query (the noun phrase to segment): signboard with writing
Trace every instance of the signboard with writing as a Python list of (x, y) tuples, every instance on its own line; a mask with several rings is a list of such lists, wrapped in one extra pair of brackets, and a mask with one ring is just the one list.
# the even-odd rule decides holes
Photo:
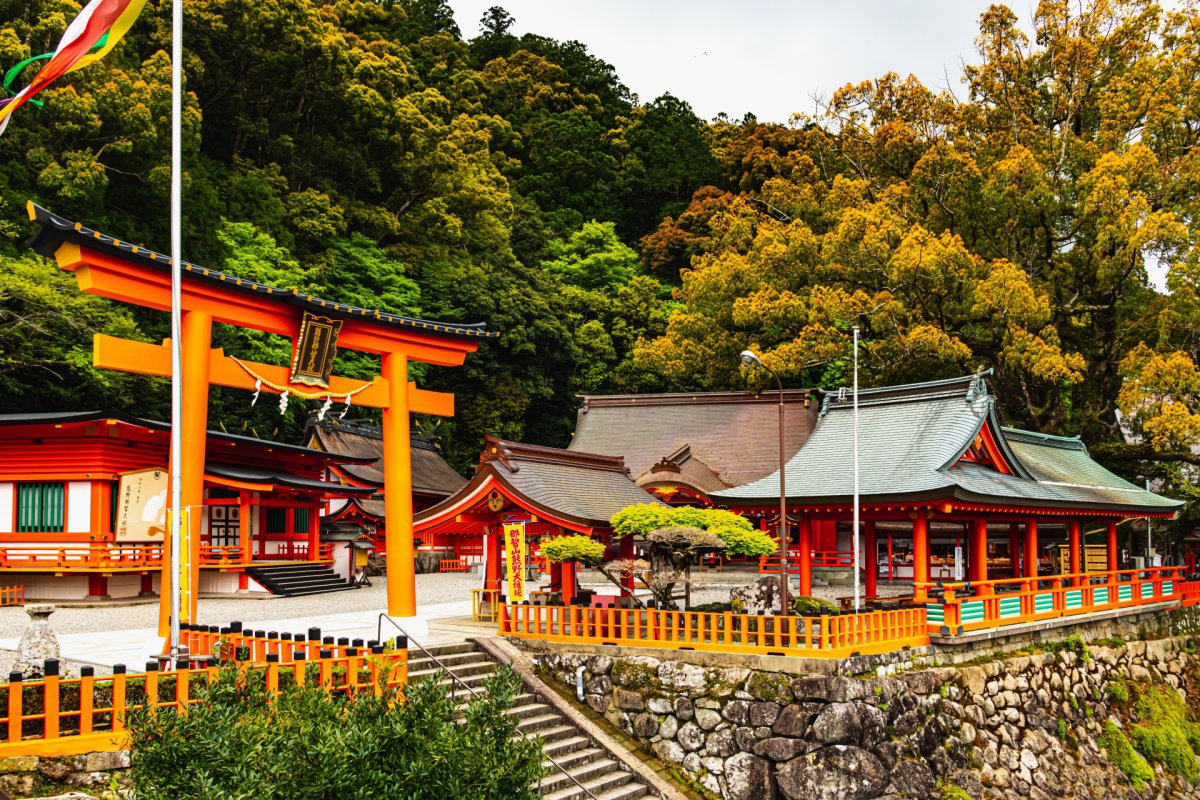
[(315, 315), (306, 311), (302, 315), (299, 333), (294, 343), (291, 370), (289, 379), (291, 383), (328, 388), (337, 349), (337, 341), (342, 321)]
[(954, 581), (963, 581), (963, 557), (964, 555), (962, 546), (956, 546), (954, 553)]
[(509, 603), (518, 603), (525, 599), (526, 589), (525, 585), (526, 561), (525, 522), (519, 523), (508, 523), (503, 525), (504, 540), (507, 562), (508, 597)]
[(145, 469), (120, 475), (117, 504), (118, 511), (115, 538), (118, 542), (150, 541), (163, 542), (166, 529), (167, 493), (168, 478), (166, 469)]

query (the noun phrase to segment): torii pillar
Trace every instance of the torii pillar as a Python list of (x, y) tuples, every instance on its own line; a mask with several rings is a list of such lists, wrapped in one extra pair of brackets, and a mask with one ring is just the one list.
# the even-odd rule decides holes
[[(209, 387), (216, 385), (338, 402), (350, 399), (354, 405), (383, 409), (384, 479), (388, 576), (387, 609), (391, 616), (410, 617), (416, 614), (409, 413), (453, 416), (453, 395), (420, 390), (407, 379), (409, 361), (441, 366), (460, 366), (481, 340), (497, 336), (481, 327), (407, 318), (311, 297), (185, 263), (181, 275), (181, 352), (183, 400), (180, 452), (170, 454), (181, 465), (181, 504), (186, 508), (202, 508)], [(28, 203), (30, 218), (42, 227), (33, 240), (34, 249), (74, 274), (81, 291), (161, 311), (171, 311), (170, 258), (101, 234)], [(210, 346), (214, 321), (300, 340), (302, 319), (315, 329), (327, 324), (326, 337), (313, 346), (319, 352), (333, 353), (335, 347), (379, 355), (382, 374), (369, 382), (329, 375), (330, 361), (322, 378), (326, 386), (294, 380), (297, 369), (235, 359)], [(180, 622), (196, 621), (200, 558), (200, 513), (195, 513), (181, 532), (181, 575), (171, 575), (168, 556), (164, 554), (159, 630), (164, 636), (170, 627), (170, 582), (178, 579), (188, 598), (180, 610)], [(96, 335), (94, 343), (94, 366), (170, 378), (170, 347)], [(297, 342), (294, 351), (297, 360), (302, 349)]]

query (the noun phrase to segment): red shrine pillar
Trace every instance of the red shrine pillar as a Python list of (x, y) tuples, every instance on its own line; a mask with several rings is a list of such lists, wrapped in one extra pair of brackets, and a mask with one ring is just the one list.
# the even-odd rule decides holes
[(501, 547), (500, 534), (496, 532), (494, 528), (488, 528), (484, 537), (486, 552), (486, 560), (484, 588), (500, 590), (501, 586)]
[(310, 562), (319, 560), (320, 556), (320, 532), (319, 528), (320, 520), (319, 506), (314, 505), (310, 505), (308, 519), (309, 529), (307, 533), (308, 559)]
[[(1082, 572), (1081, 564), (1080, 531), (1080, 522), (1076, 518), (1067, 522), (1069, 545), (1069, 560), (1068, 569), (1070, 574), (1077, 575)], [(1075, 586), (1080, 584), (1080, 578), (1070, 578), (1070, 585)]]
[(806, 517), (801, 516), (798, 522), (799, 556), (799, 595), (809, 597), (812, 593), (812, 565), (811, 561), (812, 545), (812, 529), (811, 521)]
[(1030, 519), (1025, 522), (1024, 563), (1024, 573), (1026, 577), (1037, 578), (1039, 573), (1040, 559), (1038, 549), (1038, 532), (1036, 520)]
[[(977, 583), (987, 582), (988, 578), (987, 551), (987, 524), (986, 519), (976, 519), (971, 522), (970, 543), (970, 570), (971, 580)], [(991, 587), (978, 586), (975, 591), (977, 595), (990, 593)]]
[(1023, 575), (1020, 566), (1020, 553), (1021, 555), (1019, 527), (1017, 523), (1010, 523), (1009, 530), (1009, 546), (1010, 568), (1011, 578), (1019, 578)]
[[(1114, 572), (1119, 569), (1118, 560), (1117, 537), (1117, 526), (1115, 522), (1109, 521), (1106, 525), (1106, 537), (1107, 571)], [(1109, 576), (1110, 581), (1114, 580), (1116, 576)]]
[[(631, 560), (635, 559), (635, 546), (633, 535), (627, 535), (619, 538), (619, 557), (624, 560)], [(635, 582), (633, 574), (621, 578), (621, 584), (630, 597), (634, 596)]]
[(927, 587), (922, 585), (929, 583), (930, 552), (928, 530), (928, 519), (919, 513), (913, 520), (913, 560), (914, 601), (923, 602), (927, 599)]
[(873, 597), (877, 595), (878, 561), (878, 555), (876, 522), (867, 520), (864, 524), (864, 544), (866, 576), (865, 585), (866, 596)]
[(562, 563), (562, 604), (565, 606), (573, 604), (576, 594), (577, 570), (577, 563), (572, 561)]

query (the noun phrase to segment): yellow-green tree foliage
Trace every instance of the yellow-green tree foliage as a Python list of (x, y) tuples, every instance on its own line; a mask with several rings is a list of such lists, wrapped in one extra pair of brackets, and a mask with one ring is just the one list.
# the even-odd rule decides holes
[(589, 537), (580, 535), (572, 535), (551, 538), (542, 542), (541, 547), (542, 554), (552, 563), (561, 563), (573, 561), (588, 566), (596, 566), (602, 561), (605, 551), (605, 546)]
[(609, 520), (617, 537), (631, 536), (644, 536), (654, 531), (670, 528), (683, 528), (696, 529), (713, 534), (724, 542), (724, 552), (730, 555), (747, 556), (770, 555), (778, 549), (777, 542), (766, 534), (754, 528), (748, 520), (741, 516), (725, 510), (683, 506), (677, 507), (647, 504), (638, 504), (621, 509)]

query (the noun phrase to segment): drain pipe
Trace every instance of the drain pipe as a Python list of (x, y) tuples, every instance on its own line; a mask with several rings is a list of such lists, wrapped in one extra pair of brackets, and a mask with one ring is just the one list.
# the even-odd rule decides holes
[(585, 701), (584, 690), (584, 684), (583, 677), (585, 670), (585, 666), (579, 666), (576, 671), (575, 681), (576, 695), (579, 702), (582, 703)]

